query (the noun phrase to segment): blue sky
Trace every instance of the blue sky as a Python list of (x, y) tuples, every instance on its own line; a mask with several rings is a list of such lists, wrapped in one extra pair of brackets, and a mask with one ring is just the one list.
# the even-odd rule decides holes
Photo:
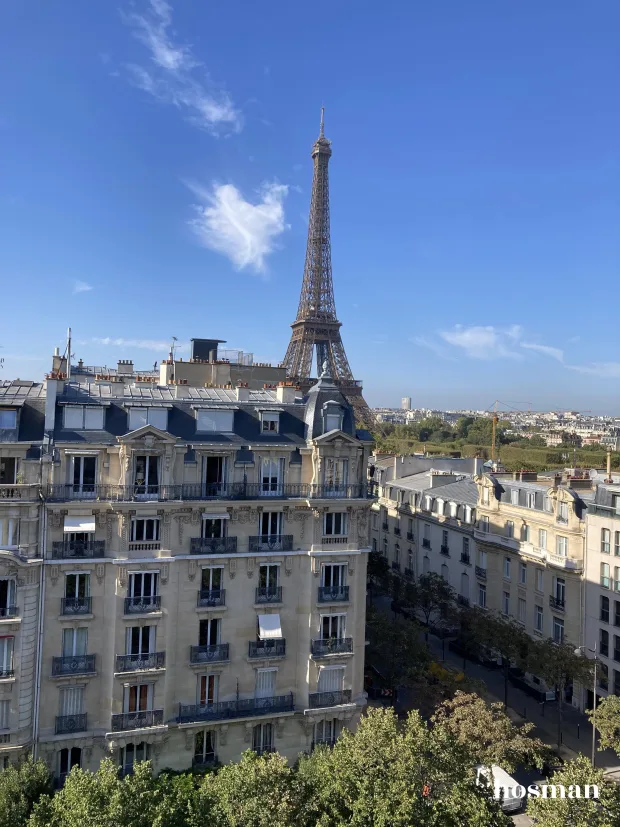
[(333, 269), (336, 303), (349, 360), (371, 404), (398, 405), (401, 395), (412, 395), (413, 405), (486, 408), (495, 401), (620, 412), (620, 345), (614, 311), (620, 265), (620, 50), (620, 4), (615, 0), (519, 0), (340, 2), (324, 7), (288, 2), (157, 0), (82, 2), (71, 0), (5, 0), (0, 11), (0, 332), (1, 377), (39, 378), (50, 365), (50, 354), (72, 325), (76, 356), (99, 365), (130, 357), (144, 368), (163, 356), (171, 335), (218, 337), (265, 360), (279, 361), (286, 350), (302, 279), (312, 167), (309, 152), (318, 131), (320, 106), (326, 106), (326, 135), (332, 140), (331, 183)]

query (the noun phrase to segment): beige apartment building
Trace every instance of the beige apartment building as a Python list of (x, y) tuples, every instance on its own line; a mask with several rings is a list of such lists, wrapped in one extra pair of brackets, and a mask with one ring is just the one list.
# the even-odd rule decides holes
[(316, 742), (332, 742), (342, 727), (354, 727), (365, 704), (363, 681), (366, 565), (371, 501), (365, 473), (372, 441), (367, 431), (356, 431), (351, 407), (326, 375), (303, 397), (291, 386), (225, 389), (82, 380), (50, 379), (43, 385), (0, 385), (0, 416), (16, 426), (11, 439), (1, 430), (0, 523), (4, 539), (0, 551), (0, 635), (0, 759), (33, 751), (45, 758), (60, 780), (75, 764), (94, 770), (103, 756), (112, 756), (126, 772), (141, 758), (151, 758), (155, 771), (237, 760), (244, 749), (277, 750), (292, 761)]

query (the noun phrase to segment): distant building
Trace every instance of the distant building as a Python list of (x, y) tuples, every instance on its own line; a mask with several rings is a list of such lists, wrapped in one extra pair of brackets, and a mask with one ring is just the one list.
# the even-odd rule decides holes
[(407, 411), (411, 410), (411, 397), (403, 397), (401, 400), (401, 409)]

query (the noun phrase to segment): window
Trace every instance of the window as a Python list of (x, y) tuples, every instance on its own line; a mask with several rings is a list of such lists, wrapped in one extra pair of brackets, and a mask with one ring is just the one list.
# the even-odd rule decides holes
[(226, 480), (226, 467), (227, 459), (223, 456), (212, 455), (203, 457), (202, 480), (205, 487), (205, 496), (212, 496), (223, 493), (223, 485)]
[(215, 539), (224, 538), (226, 535), (226, 529), (227, 519), (219, 518), (214, 518), (203, 516), (201, 523), (201, 537), (204, 539)]
[(281, 493), (281, 488), (284, 478), (284, 458), (273, 458), (263, 457), (261, 463), (261, 494), (272, 494), (276, 495)]
[(82, 656), (87, 654), (88, 630), (84, 627), (82, 628), (66, 628), (62, 630), (62, 656), (67, 657)]
[(375, 554), (377, 551), (377, 542), (376, 538), (372, 538), (372, 550)]
[(551, 498), (547, 495), (545, 495), (544, 500), (544, 510), (549, 513), (553, 513), (553, 504)]
[(74, 716), (82, 714), (83, 710), (83, 687), (65, 687), (60, 690), (60, 716)]
[(201, 730), (195, 734), (194, 751), (194, 759), (193, 763), (198, 766), (211, 764), (215, 762), (215, 733), (209, 730)]
[(535, 605), (535, 630), (541, 633), (543, 632), (543, 607), (539, 605)]
[(547, 546), (547, 531), (544, 529), (539, 529), (538, 534), (538, 544), (540, 549), (546, 550)]
[(260, 593), (266, 596), (276, 596), (279, 584), (280, 564), (262, 564), (259, 569), (259, 587)]
[(486, 586), (482, 584), (478, 584), (478, 605), (482, 608), (486, 608)]
[(81, 764), (82, 751), (80, 747), (75, 747), (69, 748), (65, 747), (58, 752), (58, 768), (59, 778), (62, 779), (76, 766), (80, 768)]
[(14, 638), (12, 637), (0, 637), (0, 677), (12, 676), (13, 670), (13, 658)]
[(470, 548), (470, 542), (468, 537), (463, 537), (462, 542), (462, 556), (468, 560), (469, 560)]
[(145, 572), (143, 573), (133, 573), (129, 574), (128, 592), (128, 597), (141, 598), (145, 597), (148, 598), (153, 597), (158, 595), (158, 572)]
[(73, 469), (72, 477), (73, 489), (74, 494), (94, 495), (95, 491), (96, 477), (96, 468), (97, 460), (96, 456), (74, 456), (72, 461)]
[(441, 576), (446, 582), (446, 584), (449, 580), (449, 570), (447, 565), (446, 564), (442, 564), (441, 569)]
[(489, 489), (485, 487), (483, 487), (481, 491), (481, 501), (483, 505), (489, 505)]
[(144, 655), (154, 653), (156, 650), (155, 639), (156, 641), (156, 626), (143, 626), (137, 627), (133, 627), (127, 627), (126, 632), (126, 641), (125, 643), (127, 655)]
[(273, 668), (269, 669), (258, 669), (256, 673), (255, 698), (270, 698), (275, 696), (276, 692), (275, 690), (276, 684), (277, 669)]
[(526, 497), (527, 507), (531, 509), (535, 509), (535, 492), (528, 491), (527, 493), (526, 491)]
[(64, 410), (64, 428), (72, 430), (103, 430), (104, 426), (104, 407), (76, 406), (66, 406)]
[(509, 557), (505, 557), (504, 562), (503, 575), (505, 579), (511, 579), (511, 561)]
[(159, 487), (159, 457), (147, 455), (139, 455), (135, 457), (134, 479), (135, 493), (136, 496), (146, 496), (158, 493)]
[(12, 457), (4, 457), (0, 459), (0, 484), (15, 484), (17, 473), (17, 460)]
[(413, 573), (415, 568), (414, 561), (414, 553), (411, 547), (408, 549), (407, 558), (408, 558), (407, 563), (407, 567), (409, 571)]
[(567, 557), (568, 545), (568, 541), (566, 537), (562, 536), (557, 536), (556, 541), (556, 552), (559, 556), (563, 557)]
[(7, 578), (2, 578), (0, 581), (0, 617), (9, 616), (10, 610), (14, 610), (16, 603), (16, 585), (15, 580)]
[(347, 534), (346, 516), (347, 517), (346, 512), (329, 512), (325, 514), (324, 521), (324, 534), (327, 536), (343, 536)]
[(9, 517), (8, 519), (0, 518), (0, 548), (4, 548), (10, 550), (18, 548), (20, 540), (20, 519), (17, 517)]
[(472, 511), (471, 507), (466, 505), (464, 511), (464, 519), (466, 523), (470, 524), (472, 521)]
[(506, 522), (505, 529), (506, 536), (509, 538), (513, 538), (514, 536), (514, 522), (510, 520)]
[(445, 506), (444, 500), (438, 498), (436, 501), (436, 512), (438, 516), (443, 516), (444, 514), (444, 504)]
[(559, 606), (564, 606), (565, 600), (565, 579), (558, 577), (553, 577), (553, 591), (555, 599)]
[(423, 539), (430, 541), (430, 525), (425, 523), (423, 529)]
[(324, 480), (325, 486), (329, 489), (333, 489), (335, 493), (342, 492), (343, 488), (347, 484), (348, 464), (348, 460), (330, 458), (326, 458), (325, 463), (325, 469)]
[(263, 433), (278, 433), (279, 429), (279, 413), (264, 411), (261, 416), (261, 429)]
[(157, 542), (160, 538), (160, 522), (159, 518), (132, 518), (131, 527), (131, 542)]
[(530, 540), (530, 527), (527, 523), (523, 523), (521, 530), (521, 540), (524, 542), (529, 542)]
[(166, 408), (152, 407), (131, 407), (129, 410), (129, 430), (133, 431), (148, 425), (163, 431), (167, 431), (167, 426), (168, 412)]
[(347, 564), (325, 564), (322, 566), (321, 581), (321, 585), (325, 587), (336, 587), (340, 588), (346, 584), (346, 580)]
[(599, 651), (600, 655), (607, 657), (609, 656), (609, 633), (607, 630), (601, 629), (599, 633)]
[(343, 412), (341, 406), (328, 403), (323, 407), (324, 427), (324, 434), (334, 430), (342, 430)]
[(400, 546), (397, 542), (394, 547), (394, 555), (393, 559), (395, 563), (399, 566), (400, 566)]
[(543, 569), (536, 568), (536, 590), (543, 593), (543, 576), (544, 572)]
[(512, 505), (518, 506), (519, 504), (519, 493), (518, 489), (511, 489), (510, 496), (510, 500)]
[(510, 593), (503, 590), (502, 599), (502, 611), (504, 615), (509, 615), (510, 599)]
[(442, 533), (442, 546), (444, 550), (447, 550), (449, 546), (449, 535), (447, 530), (443, 530)]
[(450, 502), (449, 506), (450, 510), (450, 517), (452, 518), (456, 518), (457, 516), (458, 507), (457, 503), (453, 502)]
[(340, 731), (340, 721), (336, 718), (318, 721), (314, 726), (313, 740), (314, 744), (327, 744), (331, 745), (335, 743), (338, 738)]
[(603, 528), (601, 531), (601, 553), (609, 554), (611, 549), (610, 550), (611, 542), (611, 533), (609, 529)]
[(150, 754), (150, 745), (144, 742), (138, 743), (130, 743), (120, 748), (120, 763), (123, 773), (126, 774), (133, 772), (134, 764), (140, 762), (149, 760)]
[(620, 556), (620, 531), (615, 531), (614, 534), (614, 552), (615, 556)]
[(270, 723), (265, 723), (254, 726), (253, 732), (252, 749), (259, 754), (273, 751), (274, 747), (273, 734), (273, 725)]
[(388, 555), (388, 540), (385, 538), (384, 537), (383, 544), (383, 554), (386, 558)]
[(610, 588), (610, 565), (607, 563), (600, 563), (600, 585), (606, 588)]
[(335, 614), (333, 615), (325, 615), (321, 616), (321, 640), (342, 639), (346, 636), (345, 632), (346, 622), (346, 614)]
[(524, 624), (526, 620), (526, 600), (522, 598), (518, 598), (518, 620)]
[[(610, 615), (610, 603), (609, 598), (605, 596), (600, 596), (600, 620), (608, 624)], [(619, 601), (614, 601), (617, 603)]]
[(470, 593), (469, 581), (469, 577), (466, 572), (462, 572), (460, 580), (460, 595), (468, 601)]
[(0, 700), (0, 730), (11, 728), (10, 727), (9, 723), (10, 719), (10, 700)]
[(480, 522), (480, 527), (482, 532), (488, 533), (489, 531), (489, 518), (485, 516), (482, 516)]
[(150, 711), (153, 709), (153, 704), (154, 684), (142, 683), (124, 687), (123, 706), (123, 712), (128, 713)]
[(620, 495), (616, 494), (612, 495), (612, 507), (616, 513), (616, 514), (620, 514)]
[(558, 505), (558, 522), (567, 523), (568, 521), (568, 503), (564, 502), (560, 502)]
[(220, 591), (222, 587), (223, 577), (223, 567), (206, 567), (202, 569), (201, 578), (201, 589), (208, 591)]
[(0, 412), (0, 429), (16, 429), (17, 425), (17, 414), (16, 410), (2, 409)]
[(215, 646), (220, 642), (221, 622), (221, 618), (204, 618), (199, 621), (199, 637), (198, 646)]
[(487, 567), (487, 555), (486, 551), (478, 550), (478, 564), (480, 568), (486, 569)]
[(520, 562), (519, 567), (519, 583), (522, 585), (526, 585), (527, 581), (527, 568), (526, 563)]
[(553, 642), (562, 644), (564, 640), (564, 620), (560, 618), (553, 617)]
[(261, 536), (266, 537), (276, 537), (281, 535), (282, 517), (282, 512), (263, 512), (260, 519), (260, 526)]
[(609, 680), (608, 682), (609, 669), (606, 663), (600, 663), (600, 668), (598, 676), (598, 684), (601, 689), (608, 690)]
[(429, 573), (430, 569), (430, 560), (429, 558), (426, 554), (423, 558), (423, 574), (425, 574)]
[(614, 601), (614, 625), (616, 626), (620, 626), (620, 601)]
[(319, 674), (317, 692), (339, 692), (343, 690), (344, 684), (344, 675), (345, 667), (339, 666), (334, 667), (322, 667)]
[(207, 675), (202, 675), (198, 677), (198, 704), (201, 706), (206, 706), (211, 705), (217, 702), (218, 694), (218, 690), (219, 676), (214, 674)]

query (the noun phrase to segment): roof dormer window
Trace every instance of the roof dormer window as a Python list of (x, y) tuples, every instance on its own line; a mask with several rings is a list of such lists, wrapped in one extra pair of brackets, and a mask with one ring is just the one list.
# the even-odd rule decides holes
[(166, 408), (152, 407), (131, 407), (129, 411), (129, 430), (133, 431), (145, 426), (149, 425), (163, 431), (167, 431), (167, 426), (168, 412)]
[(279, 433), (279, 419), (280, 415), (278, 412), (264, 411), (261, 414), (261, 431), (264, 433)]
[(342, 430), (343, 416), (343, 410), (341, 406), (334, 402), (328, 402), (323, 406), (324, 434), (334, 430)]
[(15, 429), (17, 426), (17, 411), (13, 409), (0, 409), (0, 429)]
[(87, 406), (66, 406), (64, 410), (64, 428), (71, 430), (102, 430), (104, 426), (104, 409), (101, 407)]
[(233, 428), (234, 410), (226, 409), (198, 409), (196, 412), (196, 432), (212, 432), (229, 433), (233, 432)]

